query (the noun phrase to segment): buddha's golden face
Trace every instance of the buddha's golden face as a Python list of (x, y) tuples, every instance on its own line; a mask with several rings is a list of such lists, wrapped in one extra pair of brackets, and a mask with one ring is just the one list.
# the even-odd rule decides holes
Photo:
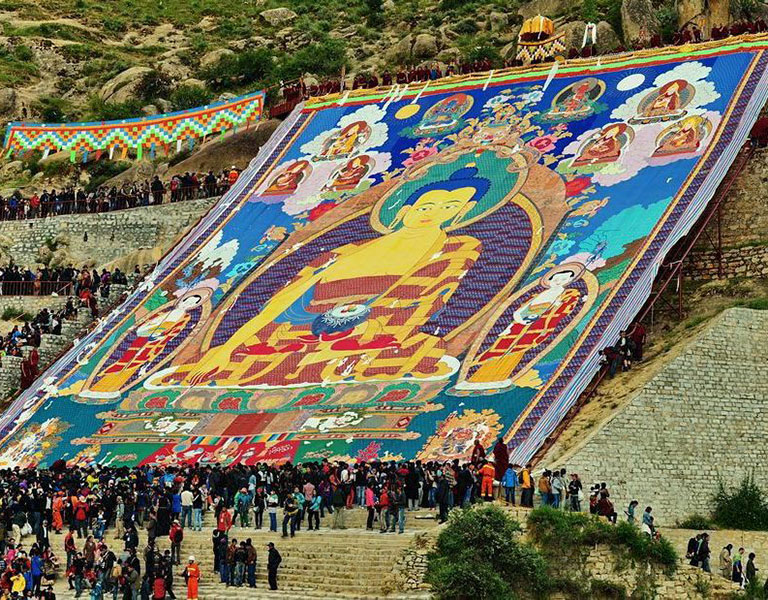
[(430, 190), (419, 197), (413, 205), (407, 206), (400, 210), (406, 211), (402, 219), (403, 227), (410, 229), (426, 229), (439, 227), (444, 223), (449, 222), (470, 208), (474, 204), (470, 202), (476, 191), (474, 187), (464, 187), (452, 191), (436, 190)]

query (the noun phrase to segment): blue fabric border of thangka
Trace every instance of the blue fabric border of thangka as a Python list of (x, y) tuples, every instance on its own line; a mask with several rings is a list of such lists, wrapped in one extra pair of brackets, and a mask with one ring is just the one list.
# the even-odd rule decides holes
[(262, 112), (266, 98), (266, 93), (261, 90), (226, 100), (222, 100), (205, 105), (189, 109), (156, 115), (120, 120), (62, 123), (32, 123), (24, 121), (8, 122), (3, 143), (3, 148), (7, 148), (14, 129), (19, 128), (35, 128), (44, 130), (49, 129), (66, 128), (71, 129), (101, 127), (112, 127), (136, 124), (145, 124), (155, 122), (160, 122), (172, 119), (193, 117), (197, 113), (208, 111), (224, 106), (237, 104), (249, 100), (261, 97)]
[[(510, 460), (522, 464), (526, 463), (554, 430), (599, 369), (599, 349), (615, 342), (621, 330), (629, 326), (635, 315), (649, 297), (659, 267), (672, 246), (682, 238), (699, 219), (747, 138), (752, 127), (768, 97), (768, 57), (764, 50), (760, 50), (753, 61), (749, 75), (738, 97), (731, 100), (732, 110), (719, 138), (662, 224), (659, 232), (649, 242), (648, 246), (632, 271), (624, 276), (624, 280), (609, 304), (589, 326), (589, 332), (571, 358), (561, 368), (562, 376), (553, 381), (539, 397), (533, 399), (530, 405), (513, 426), (514, 433), (507, 441), (511, 447)], [(670, 223), (676, 224), (670, 229)]]
[(229, 216), (233, 205), (238, 205), (247, 195), (259, 179), (264, 176), (286, 146), (286, 141), (291, 141), (309, 117), (306, 113), (301, 113), (301, 104), (275, 131), (239, 178), (234, 187), (193, 227), (180, 244), (171, 249), (156, 267), (147, 280), (101, 323), (84, 338), (75, 341), (72, 348), (43, 373), (31, 388), (19, 396), (0, 418), (0, 442), (12, 431), (16, 418), (24, 411), (34, 406), (44, 398), (46, 380), (63, 376), (76, 367), (81, 347), (101, 342), (112, 329), (145, 299), (147, 293), (160, 281), (168, 276), (205, 241), (210, 234)]

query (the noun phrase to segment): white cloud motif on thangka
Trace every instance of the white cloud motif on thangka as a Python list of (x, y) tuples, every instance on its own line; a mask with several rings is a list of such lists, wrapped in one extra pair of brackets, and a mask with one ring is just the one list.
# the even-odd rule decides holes
[(198, 263), (200, 268), (203, 272), (211, 270), (217, 266), (222, 271), (230, 265), (239, 248), (239, 243), (237, 239), (232, 239), (221, 245), (223, 235), (222, 231), (218, 231), (199, 251), (195, 259)]
[(341, 118), (335, 128), (318, 134), (315, 138), (301, 146), (300, 151), (304, 154), (311, 156), (313, 161), (324, 160), (331, 160), (335, 158), (352, 156), (380, 146), (386, 142), (388, 137), (388, 125), (384, 121), (386, 111), (375, 105), (367, 105)]
[(620, 120), (629, 121), (637, 116), (640, 105), (647, 95), (655, 90), (677, 81), (681, 81), (694, 90), (693, 96), (685, 108), (688, 114), (696, 113), (699, 108), (707, 105), (720, 98), (720, 94), (716, 91), (714, 83), (706, 80), (712, 69), (699, 62), (694, 61), (679, 65), (655, 78), (652, 86), (638, 92), (629, 98), (621, 105), (612, 111), (611, 118)]

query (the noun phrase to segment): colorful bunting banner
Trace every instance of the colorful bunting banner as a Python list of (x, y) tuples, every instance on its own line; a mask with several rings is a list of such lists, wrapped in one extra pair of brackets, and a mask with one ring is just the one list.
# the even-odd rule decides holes
[(142, 158), (142, 146), (176, 143), (179, 150), (184, 139), (188, 140), (191, 148), (194, 140), (215, 133), (224, 133), (240, 125), (260, 120), (263, 110), (265, 95), (261, 90), (238, 98), (188, 110), (144, 118), (116, 121), (58, 124), (36, 124), (15, 122), (8, 125), (3, 146), (3, 154), (9, 158), (21, 152), (40, 151), (46, 156), (51, 152), (68, 151), (73, 162), (78, 153), (108, 150), (111, 158), (115, 147), (122, 149), (120, 156), (125, 157), (129, 151)]

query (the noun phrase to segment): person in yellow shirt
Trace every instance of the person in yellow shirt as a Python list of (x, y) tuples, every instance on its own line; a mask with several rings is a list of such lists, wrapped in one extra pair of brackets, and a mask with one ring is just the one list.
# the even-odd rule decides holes
[(522, 470), (520, 474), (521, 488), (521, 506), (532, 508), (533, 506), (533, 484), (531, 474), (531, 465), (527, 464)]
[(546, 506), (551, 504), (552, 491), (550, 478), (551, 474), (549, 470), (545, 470), (539, 478), (537, 485), (540, 496), (540, 506)]
[(11, 591), (17, 593), (21, 596), (26, 588), (26, 581), (24, 577), (20, 572), (16, 572), (15, 574), (11, 576), (11, 585), (12, 583)]

